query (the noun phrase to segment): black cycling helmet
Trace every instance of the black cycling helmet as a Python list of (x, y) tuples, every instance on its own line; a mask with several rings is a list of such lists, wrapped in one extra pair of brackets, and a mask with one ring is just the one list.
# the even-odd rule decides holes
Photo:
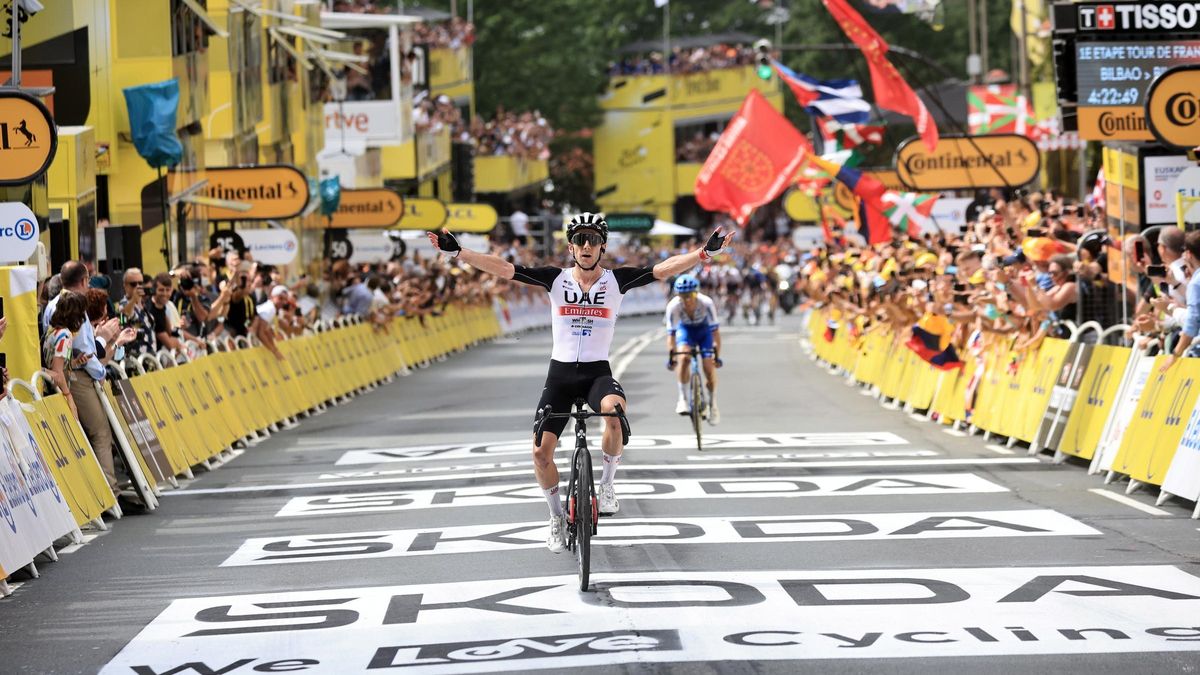
[(567, 223), (565, 227), (565, 232), (568, 243), (576, 231), (582, 229), (592, 229), (598, 232), (606, 244), (608, 235), (608, 226), (603, 214), (598, 213), (582, 212), (572, 217)]
[(1083, 234), (1077, 242), (1077, 248), (1086, 250), (1090, 253), (1093, 260), (1099, 260), (1104, 252), (1106, 246), (1111, 243), (1110, 237), (1105, 229), (1094, 229)]

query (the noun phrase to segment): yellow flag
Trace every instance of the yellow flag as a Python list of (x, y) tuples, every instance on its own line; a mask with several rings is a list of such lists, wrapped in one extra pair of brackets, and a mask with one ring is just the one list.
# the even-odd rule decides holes
[(1022, 38), (1022, 12), (1024, 16), (1027, 57), (1031, 65), (1035, 67), (1044, 63), (1050, 51), (1050, 23), (1046, 9), (1045, 0), (1012, 0), (1010, 23), (1011, 28), (1018, 39)]
[(0, 339), (0, 353), (5, 354), (9, 378), (19, 378), (28, 381), (41, 366), (39, 345), (36, 268), (31, 266), (0, 266), (0, 297), (3, 303), (3, 316), (7, 318), (7, 327), (4, 337)]

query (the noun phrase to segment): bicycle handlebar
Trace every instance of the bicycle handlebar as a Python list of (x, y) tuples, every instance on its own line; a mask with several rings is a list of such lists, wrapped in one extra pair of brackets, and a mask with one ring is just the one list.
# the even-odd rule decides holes
[(535, 444), (540, 447), (543, 439), (543, 429), (546, 422), (551, 419), (573, 418), (579, 423), (591, 417), (614, 417), (619, 419), (623, 438), (623, 445), (627, 445), (631, 434), (630, 428), (622, 406), (618, 404), (614, 413), (600, 413), (583, 410), (576, 410), (565, 413), (554, 413), (551, 406), (548, 404), (537, 412), (537, 417), (535, 423)]

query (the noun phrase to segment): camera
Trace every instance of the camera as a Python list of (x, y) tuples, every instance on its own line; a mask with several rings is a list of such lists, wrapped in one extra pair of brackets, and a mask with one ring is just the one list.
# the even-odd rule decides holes
[(183, 275), (180, 279), (179, 284), (180, 290), (184, 291), (188, 291), (192, 290), (195, 285), (194, 281), (190, 275)]

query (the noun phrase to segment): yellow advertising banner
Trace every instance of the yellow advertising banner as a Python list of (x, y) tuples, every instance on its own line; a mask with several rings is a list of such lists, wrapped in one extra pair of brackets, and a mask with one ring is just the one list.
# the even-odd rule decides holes
[(446, 203), (434, 198), (409, 198), (404, 200), (405, 211), (395, 229), (421, 230), (434, 230), (442, 227), (446, 222), (449, 214)]
[(278, 164), (247, 167), (222, 167), (208, 168), (205, 173), (209, 182), (204, 195), (211, 198), (246, 203), (250, 205), (250, 210), (244, 211), (208, 206), (208, 217), (210, 221), (285, 219), (299, 215), (307, 205), (309, 200), (308, 181), (302, 172), (294, 166)]
[(0, 94), (0, 185), (11, 185), (28, 183), (45, 172), (54, 158), (57, 147), (57, 129), (49, 111), (41, 101), (28, 94), (14, 90), (2, 90)]
[(449, 215), (444, 226), (454, 232), (486, 233), (494, 229), (499, 217), (497, 212), (490, 204), (476, 203), (452, 203), (445, 205)]
[(1030, 183), (1036, 178), (1041, 166), (1041, 157), (1035, 144), (1025, 136), (1013, 134), (998, 134), (977, 136), (942, 136), (931, 154), (918, 136), (910, 137), (896, 149), (896, 164), (900, 181), (908, 188), (915, 191), (931, 191), (988, 187), (1017, 187)]
[(0, 354), (4, 354), (6, 365), (10, 378), (29, 379), (42, 367), (38, 335), (39, 317), (38, 313), (36, 268), (28, 266), (0, 267), (0, 315), (7, 318), (7, 329), (0, 341)]
[(389, 228), (395, 225), (405, 213), (405, 201), (396, 191), (385, 188), (341, 190), (338, 208), (332, 217), (331, 228), (359, 228), (374, 227)]
[(784, 210), (792, 220), (804, 222), (816, 222), (821, 220), (819, 208), (815, 199), (801, 190), (793, 189), (784, 196)]
[(1152, 134), (1165, 145), (1189, 149), (1200, 145), (1200, 66), (1183, 66), (1168, 71), (1160, 76), (1152, 85), (1148, 93), (1145, 106), (1146, 116)]
[(605, 211), (633, 211), (640, 207), (656, 204), (672, 204), (675, 200), (674, 174), (674, 131), (668, 112), (652, 111), (606, 112), (604, 124), (595, 130), (595, 181), (597, 201)]

